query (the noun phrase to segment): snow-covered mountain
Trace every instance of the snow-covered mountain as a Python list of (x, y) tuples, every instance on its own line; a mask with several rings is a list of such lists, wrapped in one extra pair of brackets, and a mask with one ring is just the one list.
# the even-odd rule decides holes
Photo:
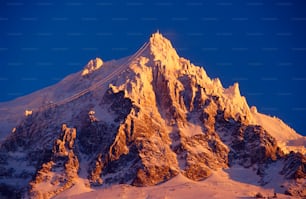
[[(249, 107), (245, 98), (240, 94), (238, 82), (228, 88), (223, 88), (220, 79), (210, 79), (203, 68), (194, 65), (188, 60), (179, 56), (168, 39), (156, 32), (134, 55), (118, 60), (104, 62), (99, 58), (89, 61), (82, 71), (68, 76), (59, 83), (18, 99), (0, 104), (0, 130), (1, 134), (0, 159), (0, 195), (11, 197), (39, 198), (92, 197), (99, 193), (106, 198), (122, 189), (133, 190), (137, 187), (141, 187), (141, 198), (152, 197), (161, 198), (157, 190), (168, 190), (169, 186), (174, 186), (173, 194), (163, 195), (172, 198), (184, 197), (174, 190), (187, 183), (195, 187), (194, 192), (218, 198), (218, 191), (201, 190), (200, 187), (220, 186), (222, 194), (228, 193), (230, 197), (247, 197), (252, 195), (255, 190), (260, 190), (265, 193), (270, 190), (275, 193), (306, 197), (306, 160), (305, 153), (306, 139), (277, 118), (258, 113), (255, 107)], [(241, 190), (233, 187), (231, 194), (223, 185), (218, 185), (218, 181), (233, 186), (240, 186)], [(153, 184), (155, 188), (144, 188)]]

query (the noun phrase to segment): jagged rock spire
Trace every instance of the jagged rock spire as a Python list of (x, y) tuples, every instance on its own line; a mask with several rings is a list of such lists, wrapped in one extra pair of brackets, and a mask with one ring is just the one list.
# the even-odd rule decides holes
[(163, 64), (167, 65), (171, 64), (173, 65), (177, 64), (176, 62), (179, 58), (179, 57), (176, 51), (169, 40), (162, 35), (158, 30), (156, 33), (152, 34), (149, 40), (150, 44), (150, 54), (153, 55), (154, 59), (154, 60), (158, 60), (162, 62)]

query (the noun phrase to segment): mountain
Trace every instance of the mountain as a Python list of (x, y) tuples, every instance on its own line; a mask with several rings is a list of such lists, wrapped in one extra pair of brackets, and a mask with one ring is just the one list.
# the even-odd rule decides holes
[[(212, 79), (208, 77), (203, 67), (195, 66), (188, 60), (179, 56), (169, 40), (159, 33), (154, 33), (147, 42), (133, 55), (122, 59), (104, 62), (99, 58), (91, 60), (81, 71), (66, 77), (59, 83), (18, 99), (0, 104), (0, 122), (2, 139), (0, 149), (0, 193), (6, 198), (58, 198), (77, 197), (81, 198), (94, 197), (98, 194), (105, 198), (120, 198), (129, 196), (135, 198), (135, 193), (139, 192), (139, 198), (187, 198), (182, 192), (188, 193), (192, 190), (193, 195), (221, 198), (220, 193), (233, 197), (249, 197), (255, 195), (254, 191), (259, 190), (264, 193), (271, 192), (284, 197), (283, 193), (296, 197), (306, 197), (306, 174), (305, 137), (297, 133), (279, 119), (259, 113), (254, 106), (249, 108), (245, 97), (241, 96), (238, 83), (225, 89), (219, 79)], [(212, 187), (221, 189), (213, 192)], [(157, 190), (166, 191), (162, 193)]]

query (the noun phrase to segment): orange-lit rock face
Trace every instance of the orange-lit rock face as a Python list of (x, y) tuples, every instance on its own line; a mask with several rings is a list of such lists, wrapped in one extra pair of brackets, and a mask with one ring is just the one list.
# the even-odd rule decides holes
[[(162, 183), (180, 174), (194, 181), (204, 180), (217, 170), (226, 169), (232, 166), (237, 166), (254, 169), (254, 175), (258, 175), (262, 184), (269, 183), (268, 172), (275, 163), (285, 168), (277, 168), (287, 177), (291, 179), (303, 178), (305, 174), (303, 167), (305, 163), (303, 155), (286, 155), (288, 137), (293, 143), (303, 139), (278, 119), (260, 115), (255, 108), (250, 109), (245, 99), (240, 93), (238, 83), (224, 89), (219, 79), (210, 79), (203, 68), (194, 65), (188, 60), (178, 56), (170, 41), (163, 37), (159, 32), (152, 35), (148, 42), (133, 55), (119, 60), (104, 63), (98, 58), (89, 62), (83, 71), (69, 76), (53, 87), (34, 93), (31, 97), (37, 99), (34, 104), (30, 99), (31, 114), (23, 115), (25, 110), (21, 111), (23, 119), (15, 127), (13, 132), (3, 143), (0, 148), (1, 166), (4, 174), (19, 180), (23, 183), (24, 193), (36, 198), (49, 198), (70, 188), (75, 184), (82, 185), (88, 192), (91, 187), (119, 184), (128, 184), (138, 186), (150, 186)], [(11, 168), (10, 162), (22, 160), (27, 167), (23, 172)], [(38, 107), (34, 107), (41, 102), (40, 96), (49, 97), (47, 102)], [(274, 129), (286, 132), (285, 136)], [(292, 169), (290, 165), (297, 165)], [(29, 183), (31, 188), (27, 189)]]

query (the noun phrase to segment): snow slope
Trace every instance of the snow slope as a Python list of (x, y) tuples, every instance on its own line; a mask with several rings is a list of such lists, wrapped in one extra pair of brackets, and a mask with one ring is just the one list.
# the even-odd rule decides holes
[[(180, 174), (168, 181), (159, 185), (150, 187), (136, 187), (128, 185), (116, 185), (106, 188), (96, 188), (91, 191), (82, 193), (75, 192), (76, 188), (66, 191), (54, 198), (55, 199), (81, 199), (85, 198), (92, 199), (96, 198), (113, 199), (173, 199), (200, 198), (222, 199), (227, 198), (254, 198), (257, 193), (261, 193), (264, 197), (273, 196), (274, 194), (274, 189), (262, 187), (251, 183), (258, 181), (259, 178), (249, 177), (254, 175), (254, 171), (247, 169), (238, 167), (225, 170), (219, 170), (214, 172), (209, 178), (204, 181), (195, 182), (187, 178)], [(278, 198), (287, 199), (294, 198), (289, 196), (281, 194), (277, 194)], [(248, 182), (245, 182), (246, 178)]]
[[(0, 103), (0, 142), (10, 133), (13, 131), (14, 127), (20, 123), (26, 116), (27, 111), (41, 111), (49, 108), (55, 105), (61, 105), (72, 101), (100, 87), (107, 86), (113, 78), (120, 76), (123, 71), (127, 69), (130, 62), (141, 54), (145, 50), (148, 45), (146, 42), (136, 53), (129, 57), (124, 58), (103, 63), (103, 68), (101, 59), (99, 58), (92, 60), (85, 66), (83, 71), (78, 72), (74, 74), (69, 75), (56, 84), (30, 94), (11, 101)], [(89, 78), (84, 78), (82, 74), (89, 69), (87, 67), (91, 68), (90, 73), (85, 72), (87, 75), (95, 71), (99, 73), (94, 74)], [(92, 69), (92, 63), (98, 63), (99, 67)]]
[(301, 154), (306, 154), (306, 137), (299, 134), (295, 132), (292, 128), (287, 125), (280, 119), (276, 117), (273, 117), (260, 113), (253, 109), (252, 114), (252, 115), (254, 119), (254, 123), (262, 126), (275, 138), (276, 138), (279, 145), (285, 153), (289, 153), (291, 151), (297, 151), (303, 153)]

